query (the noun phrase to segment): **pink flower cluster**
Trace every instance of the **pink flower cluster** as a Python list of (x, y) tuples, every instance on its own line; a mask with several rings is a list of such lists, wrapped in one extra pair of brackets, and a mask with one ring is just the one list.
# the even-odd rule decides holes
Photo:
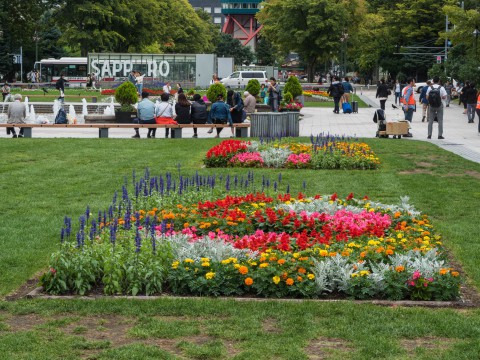
[(412, 277), (413, 278), (406, 283), (410, 286), (416, 286), (417, 284), (421, 286), (422, 284), (424, 288), (429, 286), (427, 285), (435, 280), (432, 277), (428, 278), (423, 278), (421, 274), (417, 269), (413, 274)]
[(230, 163), (235, 164), (242, 164), (246, 165), (251, 166), (255, 164), (259, 166), (261, 166), (265, 163), (259, 152), (245, 152), (243, 153), (239, 153), (234, 156), (230, 161)]
[(303, 167), (310, 163), (311, 159), (311, 155), (307, 153), (301, 153), (299, 154), (292, 154), (288, 156), (286, 163), (287, 166), (294, 167)]

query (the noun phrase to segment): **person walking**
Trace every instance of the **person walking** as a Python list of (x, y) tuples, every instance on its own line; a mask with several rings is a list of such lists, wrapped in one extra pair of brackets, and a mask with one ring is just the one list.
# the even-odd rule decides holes
[(428, 134), (427, 139), (431, 139), (433, 127), (433, 123), (436, 117), (438, 123), (438, 139), (444, 139), (443, 134), (443, 115), (444, 109), (443, 100), (445, 100), (447, 96), (445, 89), (439, 83), (439, 77), (435, 76), (433, 79), (433, 85), (431, 85), (427, 91), (426, 95), (429, 103), (428, 128)]
[[(141, 93), (142, 99), (138, 104), (137, 109), (137, 116), (138, 118), (134, 120), (134, 123), (147, 124), (155, 124), (155, 104), (148, 99), (150, 93), (144, 92)], [(156, 128), (148, 128), (147, 138), (155, 138)], [(134, 128), (136, 134), (131, 138), (140, 138), (139, 128)]]
[(396, 104), (400, 105), (401, 89), (401, 85), (398, 79), (397, 79), (394, 86), (395, 96), (395, 104), (398, 105)]
[(422, 104), (422, 122), (426, 122), (425, 121), (428, 115), (428, 110), (429, 104), (426, 95), (428, 89), (431, 85), (431, 81), (429, 79), (426, 83), (427, 85), (422, 88), (420, 95), (419, 100)]
[(57, 80), (56, 85), (56, 89), (59, 90), (60, 94), (59, 98), (57, 99), (59, 100), (63, 103), (64, 102), (65, 94), (65, 83), (69, 81), (64, 78), (64, 74), (63, 72), (60, 74), (60, 78)]
[(463, 114), (467, 114), (467, 101), (466, 96), (468, 89), (470, 85), (469, 81), (466, 81), (459, 93), (459, 105), (463, 103), (464, 109)]
[[(232, 123), (242, 123), (242, 118), (244, 106), (244, 103), (241, 97), (240, 93), (229, 90), (227, 93), (227, 99), (226, 103), (230, 106), (230, 110), (232, 121)], [(231, 129), (232, 133), (232, 138), (234, 134), (234, 131), (233, 126)]]
[(268, 87), (268, 91), (269, 103), (270, 107), (273, 112), (277, 112), (278, 110), (280, 99), (280, 89), (279, 84), (277, 84), (275, 77), (271, 77), (270, 80)]
[(480, 90), (477, 94), (477, 98), (476, 111), (478, 118), (479, 116), (478, 129), (478, 134), (480, 137)]
[(327, 91), (330, 96), (333, 97), (334, 103), (334, 113), (339, 114), (339, 103), (344, 91), (343, 87), (339, 80), (338, 76), (334, 76), (331, 84)]
[[(228, 122), (232, 129), (233, 134), (233, 124), (229, 105), (224, 102), (223, 94), (218, 94), (216, 102), (212, 104), (209, 114), (209, 123), (218, 124), (225, 124)], [(218, 138), (223, 128), (219, 127), (221, 128), (216, 128), (217, 134), (215, 137)]]
[(450, 81), (447, 81), (444, 87), (446, 91), (447, 95), (447, 97), (445, 101), (445, 107), (449, 107), (451, 101), (452, 95), (452, 91), (454, 88), (454, 87)]
[[(202, 99), (200, 94), (195, 94), (193, 97), (193, 101), (191, 105), (191, 110), (190, 115), (191, 123), (196, 124), (205, 124), (208, 119), (207, 107), (205, 103)], [(193, 137), (196, 138), (198, 137), (197, 129), (198, 128), (194, 127), (194, 133)]]
[(389, 92), (389, 90), (387, 84), (385, 83), (385, 79), (381, 79), (380, 84), (378, 85), (376, 94), (376, 98), (379, 98), (380, 102), (380, 108), (385, 111), (385, 104), (388, 98)]
[[(413, 118), (413, 113), (416, 107), (416, 101), (414, 96), (415, 78), (409, 77), (407, 80), (407, 86), (404, 87), (402, 91), (402, 96), (400, 99), (403, 108), (405, 119), (410, 122), (410, 128), (411, 130), (411, 125)], [(412, 133), (410, 131), (403, 137), (413, 137)]]
[(465, 96), (467, 107), (467, 115), (468, 123), (474, 123), (475, 114), (477, 102), (477, 90), (475, 86), (475, 83), (471, 82), (466, 92), (466, 96)]
[[(7, 124), (25, 124), (26, 112), (26, 105), (21, 102), (22, 98), (22, 94), (14, 94), (14, 102), (10, 103), (8, 108), (7, 117), (8, 115)], [(14, 127), (7, 127), (7, 135), (12, 134), (12, 138), (18, 138)], [(18, 137), (22, 138), (23, 136), (24, 129), (20, 128), (19, 132)]]
[(350, 94), (353, 93), (353, 88), (350, 82), (348, 77), (345, 77), (343, 83), (342, 81), (342, 85), (344, 90), (343, 101), (346, 102), (350, 102)]

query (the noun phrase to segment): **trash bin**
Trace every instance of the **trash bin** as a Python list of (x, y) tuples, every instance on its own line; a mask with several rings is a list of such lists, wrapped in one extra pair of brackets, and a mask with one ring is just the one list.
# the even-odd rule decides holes
[(250, 137), (299, 137), (299, 112), (266, 112), (264, 113), (255, 113), (251, 114), (251, 120)]

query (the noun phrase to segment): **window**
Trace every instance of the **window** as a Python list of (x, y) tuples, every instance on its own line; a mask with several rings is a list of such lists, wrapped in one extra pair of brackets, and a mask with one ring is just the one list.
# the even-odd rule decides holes
[(214, 9), (214, 13), (217, 14), (221, 13), (221, 7), (215, 7)]
[(211, 13), (211, 7), (204, 7), (203, 10), (208, 13)]
[(221, 24), (222, 20), (221, 17), (214, 17), (214, 23), (217, 24)]
[(238, 72), (234, 72), (236, 73), (232, 73), (229, 77), (230, 78), (239, 78), (239, 74), (241, 73)]

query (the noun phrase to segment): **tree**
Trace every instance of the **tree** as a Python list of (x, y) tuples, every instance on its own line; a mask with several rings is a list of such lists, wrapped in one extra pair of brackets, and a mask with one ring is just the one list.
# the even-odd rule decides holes
[(244, 64), (249, 65), (253, 60), (254, 56), (252, 52), (249, 47), (242, 45), (239, 40), (234, 38), (230, 34), (221, 33), (219, 42), (218, 42), (215, 50), (215, 54), (219, 57), (233, 57), (236, 64)]
[(297, 77), (295, 76), (290, 76), (287, 81), (284, 88), (284, 92), (287, 93), (287, 92), (291, 94), (292, 95), (294, 99), (299, 96), (303, 93), (302, 87)]
[(359, 22), (363, 20), (365, 9), (364, 0), (309, 0), (303, 1), (275, 0), (267, 2), (257, 15), (258, 20), (263, 26), (262, 35), (264, 36), (283, 52), (296, 52), (307, 64), (308, 81), (313, 81), (315, 67), (318, 61), (339, 55), (341, 38), (346, 33), (356, 33)]
[(270, 66), (275, 65), (276, 56), (275, 55), (275, 50), (272, 43), (265, 38), (264, 37), (260, 37), (257, 42), (256, 51), (257, 65)]

